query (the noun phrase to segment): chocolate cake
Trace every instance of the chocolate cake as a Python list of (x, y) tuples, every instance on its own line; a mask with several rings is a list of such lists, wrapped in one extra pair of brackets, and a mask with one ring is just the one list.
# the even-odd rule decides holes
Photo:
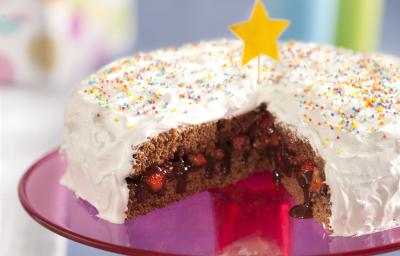
[(376, 54), (368, 55), (334, 47), (295, 42), (282, 43), (280, 64), (263, 58), (261, 84), (257, 83), (255, 62), (241, 67), (241, 45), (238, 41), (220, 40), (187, 45), (177, 49), (165, 49), (136, 55), (116, 61), (90, 76), (73, 95), (66, 111), (63, 150), (68, 157), (70, 166), (60, 182), (97, 208), (99, 217), (115, 223), (121, 223), (127, 218), (133, 218), (204, 190), (233, 183), (248, 176), (255, 171), (272, 171), (275, 184), (280, 182), (298, 202), (290, 211), (291, 216), (299, 218), (315, 218), (330, 234), (344, 236), (364, 234), (400, 226), (400, 62), (397, 58)]

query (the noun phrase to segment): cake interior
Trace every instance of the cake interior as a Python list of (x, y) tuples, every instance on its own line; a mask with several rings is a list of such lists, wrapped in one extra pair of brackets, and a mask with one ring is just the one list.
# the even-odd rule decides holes
[(275, 122), (275, 118), (268, 111), (265, 104), (250, 112), (230, 119), (223, 119), (216, 122), (190, 126), (177, 130), (173, 129), (149, 140), (138, 148), (134, 156), (135, 162), (135, 174), (126, 178), (130, 193), (127, 214), (128, 218), (138, 216), (207, 189), (225, 186), (245, 178), (257, 170), (272, 171), (274, 183), (281, 183), (295, 199), (297, 203), (290, 211), (291, 216), (299, 218), (314, 218), (329, 230), (330, 203), (329, 196), (329, 188), (325, 183), (324, 162), (313, 150), (307, 141), (301, 139), (290, 130)]

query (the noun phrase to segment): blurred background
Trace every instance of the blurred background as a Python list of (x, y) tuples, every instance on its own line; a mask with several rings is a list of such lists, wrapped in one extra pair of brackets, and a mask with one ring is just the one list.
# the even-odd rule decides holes
[[(253, 0), (89, 0), (0, 0), (0, 179), (1, 183), (0, 220), (0, 255), (112, 255), (107, 253), (68, 241), (39, 226), (24, 212), (17, 199), (17, 183), (24, 171), (38, 158), (60, 144), (60, 134), (62, 127), (64, 106), (72, 90), (78, 86), (80, 80), (106, 63), (118, 57), (161, 47), (176, 46), (189, 42), (232, 36), (228, 29), (228, 25), (247, 19), (251, 11)], [(338, 45), (362, 51), (377, 51), (400, 56), (400, 14), (400, 0), (267, 0), (263, 1), (272, 17), (290, 19), (292, 24), (282, 38)], [(386, 255), (400, 255), (394, 253)]]

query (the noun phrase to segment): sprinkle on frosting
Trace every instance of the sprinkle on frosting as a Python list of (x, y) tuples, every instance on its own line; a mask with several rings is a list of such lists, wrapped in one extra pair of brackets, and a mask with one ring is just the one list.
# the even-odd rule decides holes
[[(191, 49), (199, 48), (200, 44), (187, 45), (181, 52), (175, 49), (158, 50), (147, 54), (140, 53), (130, 58), (123, 59), (105, 68), (96, 74), (89, 77), (86, 82), (90, 87), (85, 90), (86, 94), (91, 95), (98, 105), (107, 108), (112, 104), (114, 110), (138, 116), (152, 114), (157, 114), (168, 111), (186, 113), (185, 105), (202, 104), (218, 100), (214, 92), (220, 91), (227, 95), (231, 94), (228, 84), (245, 78), (245, 74), (240, 69), (240, 48), (238, 44), (230, 45), (226, 42), (227, 49), (223, 51), (216, 51), (212, 49), (204, 53), (208, 59), (214, 59), (220, 62), (219, 70), (215, 70), (199, 65), (186, 66), (181, 63), (195, 63), (198, 56), (192, 55)], [(168, 94), (173, 88), (176, 92), (180, 101), (178, 106), (169, 106)], [(190, 79), (185, 79), (181, 74), (191, 74)], [(202, 76), (207, 68), (208, 76)], [(221, 77), (220, 70), (224, 71)], [(176, 83), (179, 78), (180, 82)]]
[[(379, 55), (366, 55), (339, 48), (297, 44), (290, 42), (282, 44), (281, 54), (281, 64), (265, 59), (262, 65), (263, 82), (269, 84), (283, 83), (314, 82), (297, 93), (299, 107), (304, 113), (304, 121), (309, 122), (316, 122), (318, 126), (326, 126), (333, 131), (342, 131), (357, 134), (359, 133), (360, 124), (367, 124), (368, 132), (375, 132), (391, 118), (397, 118), (400, 110), (400, 93), (399, 88), (400, 72), (398, 62), (390, 58), (384, 58)], [(88, 87), (84, 92), (92, 97), (100, 106), (131, 115), (155, 115), (168, 112), (188, 113), (188, 106), (196, 104), (205, 104), (219, 100), (218, 91), (228, 96), (232, 94), (228, 85), (243, 80), (254, 72), (255, 65), (251, 63), (241, 67), (241, 46), (237, 41), (215, 41), (204, 50), (204, 43), (186, 45), (178, 50), (173, 48), (155, 51), (146, 54), (140, 53), (130, 58), (122, 59), (106, 67), (86, 80)], [(218, 64), (210, 68), (198, 64), (198, 59), (203, 57), (195, 53), (200, 47), (208, 62), (213, 61)], [(320, 65), (311, 79), (304, 77), (305, 71), (314, 65)], [(180, 104), (170, 105), (170, 92), (176, 90)], [(321, 119), (312, 118), (317, 113), (321, 113)], [(315, 92), (319, 97), (313, 97)]]

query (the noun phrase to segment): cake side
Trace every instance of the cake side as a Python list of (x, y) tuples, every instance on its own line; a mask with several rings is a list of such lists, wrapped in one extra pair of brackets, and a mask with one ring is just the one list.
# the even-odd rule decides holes
[(279, 86), (271, 86), (264, 90), (262, 97), (268, 104), (268, 109), (277, 117), (279, 121), (292, 129), (298, 136), (307, 140), (315, 151), (326, 162), (324, 170), (326, 181), (330, 188), (331, 213), (330, 222), (334, 235), (347, 236), (360, 235), (389, 229), (400, 225), (400, 188), (399, 142), (400, 136), (400, 61), (396, 58), (375, 54), (365, 54), (332, 47), (314, 47), (306, 48), (293, 44), (292, 50), (282, 54), (302, 54), (297, 63), (292, 66), (288, 75), (279, 82)]
[(67, 155), (68, 164), (66, 172), (61, 178), (60, 183), (69, 188), (79, 197), (88, 201), (98, 210), (98, 217), (118, 223), (123, 223), (126, 217), (125, 212), (127, 209), (127, 205), (129, 194), (125, 179), (129, 174), (132, 164), (132, 150), (131, 146), (132, 134), (127, 134), (123, 125), (109, 122), (109, 118), (114, 118), (112, 111), (102, 110), (92, 103), (87, 101), (82, 93), (78, 91), (71, 98), (66, 108), (64, 121), (63, 138), (63, 144), (60, 150)]

